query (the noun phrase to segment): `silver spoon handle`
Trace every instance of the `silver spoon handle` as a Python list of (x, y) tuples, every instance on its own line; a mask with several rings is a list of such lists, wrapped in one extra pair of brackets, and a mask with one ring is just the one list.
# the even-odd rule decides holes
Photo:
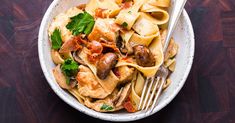
[(183, 10), (187, 0), (175, 0), (174, 3), (173, 8), (171, 13), (168, 27), (168, 31), (165, 41), (163, 49), (164, 53), (166, 52), (168, 45), (172, 36), (172, 34), (177, 24), (179, 18), (182, 12), (182, 10)]

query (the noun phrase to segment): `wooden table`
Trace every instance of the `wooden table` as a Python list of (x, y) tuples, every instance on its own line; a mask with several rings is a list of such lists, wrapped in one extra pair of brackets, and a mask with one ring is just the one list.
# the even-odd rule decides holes
[[(159, 112), (152, 116), (138, 121), (138, 122), (181, 123), (235, 123), (235, 0), (188, 0), (186, 7), (192, 21), (194, 28), (196, 40), (196, 52), (193, 67), (185, 85), (175, 99), (169, 105)], [(0, 7), (0, 123), (59, 123), (98, 122), (103, 122), (79, 112), (68, 105), (57, 96), (48, 85), (40, 67), (38, 55), (37, 45), (39, 26), (42, 18), (47, 8), (53, 0), (1, 0)]]

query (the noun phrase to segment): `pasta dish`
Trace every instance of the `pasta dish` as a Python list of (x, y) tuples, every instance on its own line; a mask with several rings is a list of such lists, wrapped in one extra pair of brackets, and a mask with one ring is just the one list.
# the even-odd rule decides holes
[[(163, 55), (163, 47), (167, 31), (167, 26), (169, 18), (168, 10), (170, 6), (170, 0), (90, 0), (87, 4), (75, 5), (76, 7), (71, 8), (66, 11), (59, 14), (54, 18), (48, 29), (48, 31), (51, 47), (51, 57), (56, 66), (53, 70), (54, 77), (59, 86), (70, 93), (82, 104), (89, 108), (99, 112), (112, 112), (124, 109), (129, 112), (136, 112), (139, 104), (145, 81), (147, 77), (155, 76), (159, 68), (163, 64), (170, 72), (174, 71), (176, 63), (175, 57), (178, 51), (178, 46), (172, 38), (167, 50)], [(168, 77), (164, 86), (164, 90), (170, 85), (171, 81)]]

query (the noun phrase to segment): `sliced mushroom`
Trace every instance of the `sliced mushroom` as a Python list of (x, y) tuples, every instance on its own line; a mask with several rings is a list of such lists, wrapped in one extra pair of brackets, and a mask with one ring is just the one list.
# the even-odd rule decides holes
[(64, 60), (65, 59), (71, 58), (73, 61), (73, 57), (71, 52), (68, 52), (64, 53), (60, 53), (60, 54)]
[(168, 59), (172, 58), (177, 54), (179, 47), (177, 43), (172, 39), (171, 39), (168, 47), (166, 51), (165, 58), (164, 56), (165, 59), (163, 60), (167, 61)]
[(117, 107), (121, 106), (128, 97), (130, 93), (131, 89), (130, 90), (131, 84), (132, 83), (128, 83), (123, 89), (117, 102), (115, 105), (115, 107)]
[(73, 57), (75, 61), (82, 65), (87, 66), (87, 64), (78, 56), (79, 52), (73, 52)]
[(102, 78), (102, 80), (106, 78), (110, 72), (112, 68), (114, 68), (117, 63), (118, 56), (114, 53), (106, 53), (106, 54), (102, 56), (100, 60), (98, 61), (96, 66), (97, 68), (97, 75), (101, 80)]
[(64, 89), (71, 89), (76, 86), (76, 81), (70, 81), (70, 82), (69, 86), (66, 82), (66, 77), (62, 72), (60, 67), (61, 65), (60, 64), (58, 65), (53, 69), (53, 73), (57, 83), (58, 83), (60, 87), (62, 87)]
[(137, 64), (144, 67), (150, 67), (154, 66), (156, 61), (154, 56), (151, 52), (146, 46), (141, 45), (137, 45), (133, 47), (136, 60)]
[(114, 98), (112, 102), (115, 104), (117, 104), (118, 101), (121, 95), (124, 88), (123, 86), (119, 91)]
[(58, 52), (58, 51), (52, 49), (51, 51), (51, 55), (52, 59), (55, 64), (60, 64), (64, 63), (64, 59), (62, 58)]

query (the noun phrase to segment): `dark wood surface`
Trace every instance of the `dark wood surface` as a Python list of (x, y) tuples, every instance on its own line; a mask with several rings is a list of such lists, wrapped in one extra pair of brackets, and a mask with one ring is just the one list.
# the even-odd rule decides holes
[[(181, 123), (235, 123), (235, 0), (188, 0), (186, 7), (192, 21), (194, 27), (196, 42), (196, 50), (194, 62), (192, 69), (185, 85), (175, 99), (169, 105), (159, 112), (154, 115), (136, 122)], [(53, 0), (0, 0), (0, 123), (57, 123), (104, 122), (104, 121), (93, 118), (77, 111), (62, 101), (52, 90), (46, 81), (39, 64), (37, 45), (39, 26), (42, 18), (47, 8)]]

